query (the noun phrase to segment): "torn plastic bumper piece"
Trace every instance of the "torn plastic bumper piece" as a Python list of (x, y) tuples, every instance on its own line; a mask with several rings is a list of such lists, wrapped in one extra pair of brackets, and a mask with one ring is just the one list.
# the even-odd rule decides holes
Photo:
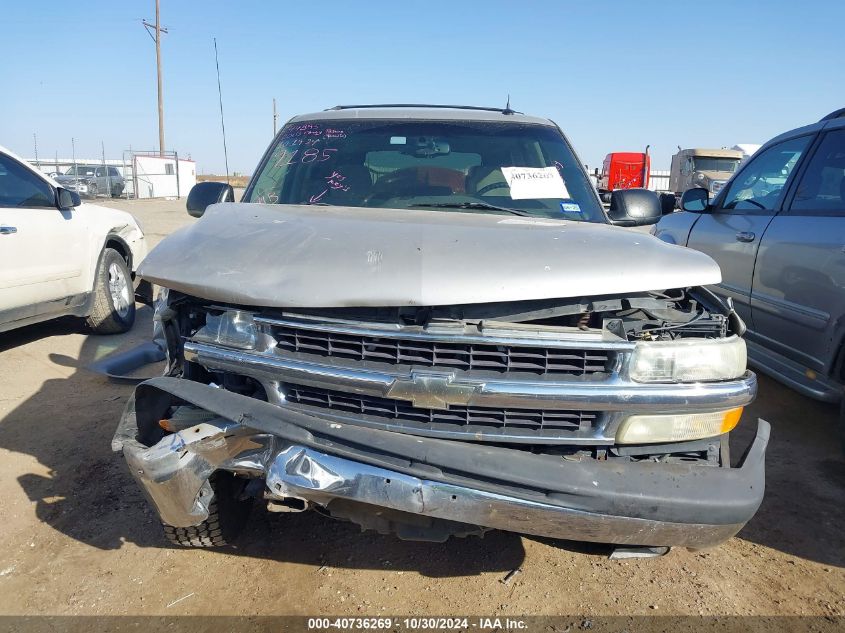
[(165, 360), (166, 355), (163, 349), (164, 345), (154, 341), (146, 341), (126, 351), (110, 355), (91, 364), (87, 369), (106, 376), (116, 382), (138, 383), (146, 379), (136, 377), (131, 374), (142, 367)]
[[(267, 498), (293, 498), (330, 508), (333, 503), (354, 503), (377, 510), (383, 508), (465, 524), (555, 538), (646, 546), (684, 546), (697, 548), (713, 546), (735, 535), (758, 509), (764, 493), (764, 460), (770, 426), (760, 419), (755, 439), (738, 468), (646, 462), (571, 461), (514, 449), (421, 437), (333, 422), (188, 380), (159, 377), (141, 384), (127, 406), (113, 442), (113, 449), (124, 453), (133, 474), (165, 522), (182, 528), (206, 519), (211, 490), (207, 478), (218, 468), (265, 479)], [(172, 404), (191, 404), (209, 413), (209, 420), (177, 432), (149, 445), (147, 439)]]

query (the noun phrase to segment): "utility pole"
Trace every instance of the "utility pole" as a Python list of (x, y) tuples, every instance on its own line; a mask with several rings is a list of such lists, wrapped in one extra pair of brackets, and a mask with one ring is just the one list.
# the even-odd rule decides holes
[(168, 33), (167, 29), (161, 26), (160, 21), (160, 0), (156, 0), (155, 5), (156, 16), (154, 25), (142, 19), (142, 23), (149, 34), (153, 37), (149, 29), (154, 29), (155, 33), (154, 39), (156, 47), (157, 81), (158, 105), (159, 141), (160, 156), (164, 156), (165, 150), (164, 127), (163, 100), (163, 86), (161, 56), (161, 33)]
[(161, 56), (160, 0), (156, 0), (156, 13), (155, 24), (156, 36), (155, 40), (156, 46), (157, 78), (158, 108), (159, 134), (159, 140), (160, 156), (164, 156), (165, 147), (164, 134), (163, 109), (163, 96)]

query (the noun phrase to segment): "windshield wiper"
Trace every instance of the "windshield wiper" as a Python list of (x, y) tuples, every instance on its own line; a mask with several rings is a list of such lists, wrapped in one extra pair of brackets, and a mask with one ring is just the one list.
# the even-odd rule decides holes
[(491, 210), (504, 212), (523, 217), (533, 217), (531, 214), (521, 210), (504, 207), (481, 202), (468, 202), (438, 203), (422, 203), (412, 205), (418, 207), (443, 208), (466, 209)]

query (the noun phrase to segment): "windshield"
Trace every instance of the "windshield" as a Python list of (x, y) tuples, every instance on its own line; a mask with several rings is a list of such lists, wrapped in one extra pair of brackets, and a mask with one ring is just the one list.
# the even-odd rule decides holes
[(291, 123), (281, 131), (246, 192), (243, 201), (285, 204), (320, 204), (403, 209), (423, 209), (483, 213), (504, 213), (597, 222), (607, 222), (595, 193), (563, 136), (553, 126), (476, 121), (341, 120)]
[(740, 159), (736, 158), (694, 157), (694, 169), (697, 171), (716, 171), (733, 173), (739, 164)]
[(94, 168), (89, 166), (78, 165), (76, 166), (71, 166), (65, 173), (65, 175), (76, 176), (86, 176), (93, 175), (94, 171)]

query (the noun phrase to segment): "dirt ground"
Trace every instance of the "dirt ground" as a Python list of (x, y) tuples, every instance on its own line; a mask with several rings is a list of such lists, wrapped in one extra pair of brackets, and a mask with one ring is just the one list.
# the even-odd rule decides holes
[[(151, 333), (151, 310), (142, 308), (134, 331), (118, 336), (89, 337), (77, 320), (67, 319), (0, 334), (0, 544), (0, 614), (230, 614), (422, 614), (739, 615), (793, 615), (845, 616), (845, 465), (835, 433), (836, 409), (806, 399), (763, 376), (757, 402), (746, 411), (733, 443), (736, 456), (752, 439), (757, 418), (767, 419), (773, 427), (767, 462), (767, 493), (761, 510), (739, 535), (718, 548), (701, 552), (675, 550), (658, 559), (610, 561), (607, 547), (492, 532), (482, 539), (451, 540), (445, 545), (403, 542), (393, 537), (361, 533), (357, 528), (312, 514), (272, 515), (258, 507), (237, 547), (210, 551), (176, 549), (165, 544), (157, 521), (130, 476), (121, 456), (110, 452), (110, 439), (132, 386), (110, 382), (86, 369), (94, 360), (142, 341)], [(151, 243), (190, 221), (181, 202), (116, 202), (108, 203), (130, 209), (140, 218)], [(507, 586), (501, 580), (516, 568), (523, 570)]]

